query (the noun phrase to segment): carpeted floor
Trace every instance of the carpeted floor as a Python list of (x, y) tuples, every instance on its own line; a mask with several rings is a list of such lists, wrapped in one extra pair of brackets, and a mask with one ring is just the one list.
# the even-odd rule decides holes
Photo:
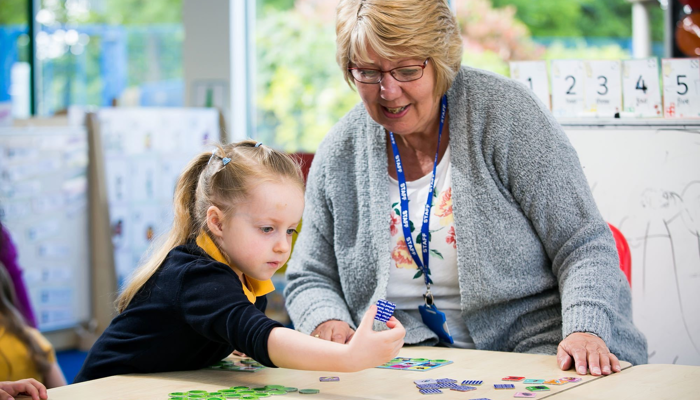
[(71, 384), (80, 370), (87, 355), (87, 352), (75, 350), (66, 350), (57, 352), (57, 361), (63, 372), (68, 384)]

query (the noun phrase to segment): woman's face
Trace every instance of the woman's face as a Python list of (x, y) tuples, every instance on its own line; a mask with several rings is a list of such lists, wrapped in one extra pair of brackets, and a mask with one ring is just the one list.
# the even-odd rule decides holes
[[(433, 93), (435, 85), (435, 72), (430, 59), (421, 78), (417, 80), (408, 82), (399, 82), (388, 73), (383, 73), (383, 78), (380, 84), (368, 84), (355, 81), (357, 89), (366, 109), (374, 121), (380, 124), (387, 130), (399, 135), (408, 135), (414, 133), (427, 133), (436, 128), (439, 116), (439, 98), (435, 98)], [(352, 65), (352, 67), (378, 69), (386, 71), (399, 67), (410, 65), (422, 65), (426, 59), (405, 58), (393, 62), (379, 57), (371, 48), (368, 52), (373, 63)]]

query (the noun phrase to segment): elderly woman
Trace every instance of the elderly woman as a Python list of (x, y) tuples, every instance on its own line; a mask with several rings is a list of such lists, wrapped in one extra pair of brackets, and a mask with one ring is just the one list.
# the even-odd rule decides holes
[(500, 76), (460, 65), (463, 46), (456, 21), (445, 0), (341, 0), (337, 10), (337, 60), (350, 86), (354, 85), (363, 101), (334, 126), (318, 149), (309, 176), (303, 227), (287, 272), (286, 305), (296, 328), (325, 340), (348, 342), (367, 307), (383, 297), (397, 304), (395, 314), (406, 328), (406, 344), (434, 344), (488, 350), (557, 354), (557, 362), (564, 371), (574, 366), (579, 374), (606, 375), (620, 370), (619, 358), (636, 364), (647, 362), (646, 340), (632, 323), (630, 289), (621, 270), (612, 234), (599, 214), (575, 152), (556, 120), (525, 86)]

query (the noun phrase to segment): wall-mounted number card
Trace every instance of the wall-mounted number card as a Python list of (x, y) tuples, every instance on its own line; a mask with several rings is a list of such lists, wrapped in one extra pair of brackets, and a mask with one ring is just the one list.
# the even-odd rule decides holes
[(553, 60), (551, 63), (552, 85), (552, 111), (555, 117), (564, 118), (571, 118), (580, 117), (585, 114), (585, 84), (584, 63), (580, 60)]
[(518, 62), (510, 62), (510, 77), (522, 83), (535, 93), (538, 98), (551, 110), (551, 105), (549, 89), (549, 84), (546, 61), (522, 61)]
[(625, 113), (629, 113), (637, 117), (662, 117), (662, 109), (659, 82), (659, 76), (658, 61), (655, 57), (650, 59), (623, 60), (623, 77), (622, 81), (623, 89), (623, 105)]
[(622, 111), (622, 92), (621, 65), (620, 61), (609, 61), (584, 61), (585, 75), (585, 109), (587, 115), (598, 117), (607, 117), (612, 118)]
[(700, 59), (696, 58), (688, 58), (686, 59), (662, 59), (662, 75), (664, 91), (664, 117), (669, 118), (700, 118)]

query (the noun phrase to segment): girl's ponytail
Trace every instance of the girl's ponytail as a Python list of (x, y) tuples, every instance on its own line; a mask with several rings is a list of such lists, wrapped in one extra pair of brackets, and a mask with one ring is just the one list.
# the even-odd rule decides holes
[(211, 156), (211, 153), (202, 153), (190, 162), (186, 167), (178, 180), (174, 195), (174, 217), (173, 224), (168, 234), (154, 245), (156, 249), (134, 273), (129, 282), (116, 300), (117, 309), (119, 313), (123, 312), (139, 290), (157, 270), (172, 248), (186, 243), (192, 234), (198, 232), (196, 228), (196, 219), (193, 214), (195, 206), (197, 186), (201, 176)]

